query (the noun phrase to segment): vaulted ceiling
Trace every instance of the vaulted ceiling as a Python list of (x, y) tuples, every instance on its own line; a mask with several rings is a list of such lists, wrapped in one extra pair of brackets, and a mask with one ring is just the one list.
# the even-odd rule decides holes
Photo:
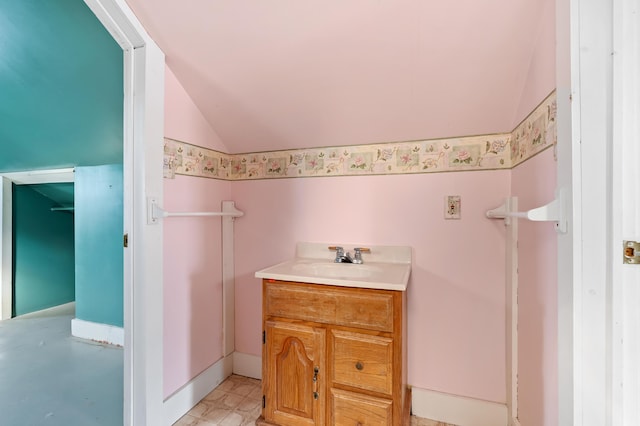
[[(230, 153), (383, 142), (471, 135), (511, 131), (521, 118), (517, 111), (530, 68), (544, 8), (553, 4), (553, 0), (458, 0), (454, 2), (427, 0), (263, 0), (192, 0), (183, 3), (172, 0), (127, 0), (133, 11), (166, 55), (167, 63)], [(3, 2), (0, 8), (0, 172), (121, 162), (122, 156), (122, 55), (120, 49), (82, 0), (24, 0)]]
[(192, 0), (185, 2), (170, 0), (126, 0), (141, 22), (166, 55), (167, 63), (225, 145), (230, 153), (460, 136), (511, 131), (518, 121), (517, 110), (530, 67), (543, 9), (554, 0), (468, 0), (446, 1), (424, 0), (347, 0), (343, 1), (311, 0)]

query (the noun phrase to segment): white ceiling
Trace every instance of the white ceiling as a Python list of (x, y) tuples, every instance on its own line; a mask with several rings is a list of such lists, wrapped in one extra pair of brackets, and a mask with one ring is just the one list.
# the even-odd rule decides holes
[(185, 2), (170, 0), (128, 0), (129, 4), (152, 37), (165, 53), (168, 65), (231, 153), (311, 147), (360, 144), (508, 132), (522, 119), (517, 112), (530, 67), (544, 7), (554, 0), (468, 0), (446, 1), (422, 0), (261, 0), (192, 0)]

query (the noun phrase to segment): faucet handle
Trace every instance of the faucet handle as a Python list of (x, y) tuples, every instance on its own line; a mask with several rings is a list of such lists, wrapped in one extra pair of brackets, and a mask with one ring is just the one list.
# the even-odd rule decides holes
[(328, 249), (331, 250), (336, 251), (336, 256), (334, 261), (336, 262), (340, 262), (342, 257), (344, 257), (344, 251), (343, 247), (337, 246), (329, 246)]
[(369, 248), (354, 248), (354, 256), (353, 263), (357, 264), (361, 264), (363, 263), (362, 254), (363, 252), (368, 253), (371, 251)]
[(354, 248), (354, 251), (357, 251), (363, 253), (370, 253), (372, 249), (363, 247), (362, 248), (358, 247), (359, 248)]

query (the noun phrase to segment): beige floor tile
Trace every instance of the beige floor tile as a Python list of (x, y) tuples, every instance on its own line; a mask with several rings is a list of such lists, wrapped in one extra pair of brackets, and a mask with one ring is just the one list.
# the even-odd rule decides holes
[(217, 426), (217, 424), (187, 414), (174, 424), (174, 426)]
[(255, 399), (262, 399), (262, 388), (260, 384), (254, 388), (248, 396), (249, 397)]
[(232, 410), (223, 408), (213, 407), (208, 411), (206, 412), (202, 419), (212, 422), (216, 424), (220, 423), (223, 419), (233, 412)]
[(245, 397), (236, 394), (230, 393), (224, 393), (224, 394), (215, 399), (209, 400), (205, 400), (209, 405), (216, 408), (220, 408), (229, 410), (233, 410), (242, 402)]
[(247, 413), (247, 414), (255, 412), (261, 408), (261, 400), (248, 397), (245, 397), (235, 409), (236, 412), (243, 413)]
[(442, 422), (421, 418), (412, 415), (411, 420), (411, 426), (456, 426)]
[(201, 401), (194, 407), (190, 410), (188, 414), (194, 417), (200, 418), (204, 417), (205, 413), (211, 409), (210, 405), (205, 401)]
[(241, 426), (245, 419), (245, 417), (238, 413), (234, 412), (232, 412), (220, 422), (220, 426)]

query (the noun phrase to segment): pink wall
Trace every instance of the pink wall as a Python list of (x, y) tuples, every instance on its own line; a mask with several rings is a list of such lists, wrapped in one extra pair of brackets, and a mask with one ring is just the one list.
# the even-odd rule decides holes
[[(164, 223), (164, 397), (169, 395), (222, 357), (222, 324), (221, 227), (219, 218), (168, 218)], [(206, 122), (168, 67), (166, 73), (165, 136), (218, 150), (225, 150), (219, 139)], [(229, 182), (208, 179), (176, 176), (176, 179), (164, 179), (164, 208), (169, 211), (220, 211), (222, 200), (230, 199)]]
[[(518, 330), (519, 334), (518, 357), (518, 416), (522, 426), (554, 426), (558, 424), (557, 357), (557, 259), (556, 234), (552, 223), (537, 223), (519, 220), (519, 313)], [(538, 35), (526, 83), (514, 125), (518, 124), (545, 97), (555, 88), (555, 1), (546, 1), (538, 28)], [(548, 149), (535, 157), (519, 165), (512, 170), (512, 195), (519, 197), (519, 209), (523, 211), (543, 205), (553, 200), (556, 186), (557, 165), (553, 157), (553, 149)]]
[(526, 78), (524, 87), (512, 124), (513, 129), (532, 112), (544, 98), (546, 98), (555, 88), (555, 27), (556, 23), (555, 16), (555, 8), (556, 2), (551, 0), (544, 0), (544, 4), (537, 28), (537, 35)]
[[(505, 402), (505, 252), (505, 230), (501, 222), (485, 219), (485, 211), (500, 205), (509, 194), (510, 171), (487, 171), (415, 175), (295, 179), (234, 182), (232, 188), (237, 205), (247, 213), (236, 225), (236, 351), (260, 356), (261, 350), (261, 303), (260, 280), (253, 277), (256, 270), (293, 257), (296, 242), (357, 243), (368, 245), (408, 245), (414, 248), (414, 260), (409, 291), (409, 375), (412, 386), (498, 402)], [(443, 220), (445, 195), (460, 195), (462, 199), (462, 220)]]
[[(513, 174), (513, 194), (520, 197), (521, 208), (549, 202), (555, 183), (548, 150), (511, 171), (495, 171), (386, 176), (294, 179), (228, 182), (179, 176), (174, 180), (165, 180), (165, 207), (170, 210), (218, 209), (222, 199), (234, 199), (246, 216), (236, 222), (236, 351), (259, 356), (261, 351), (261, 306), (260, 281), (254, 277), (255, 271), (293, 256), (296, 241), (363, 243), (373, 245), (408, 245), (414, 248), (414, 262), (409, 290), (409, 382), (416, 387), (497, 402), (505, 403), (505, 323), (504, 228), (501, 221), (486, 220), (484, 212), (499, 205), (510, 193)], [(165, 307), (164, 394), (170, 394), (221, 357), (221, 327), (220, 226), (218, 220), (172, 220), (165, 221), (164, 276)], [(555, 351), (555, 266), (554, 237), (521, 224), (521, 262), (522, 302), (520, 414), (523, 426), (552, 425), (557, 411)], [(166, 101), (166, 136), (229, 153), (173, 74), (167, 68)], [(554, 89), (553, 1), (547, 1), (524, 90), (514, 120), (514, 126)], [(444, 195), (462, 195), (462, 219), (456, 222), (443, 220)]]
[[(557, 253), (555, 229), (553, 223), (541, 223), (519, 220), (519, 311), (518, 328), (519, 418), (522, 426), (551, 426), (558, 425), (557, 356)], [(553, 157), (553, 149), (548, 149), (540, 154), (516, 167), (512, 172), (512, 194), (518, 197), (519, 209), (523, 211), (543, 205), (553, 200), (556, 183), (556, 163)]]
[(224, 152), (228, 151), (224, 144), (216, 133), (205, 119), (202, 114), (169, 67), (165, 67), (165, 137), (174, 139), (204, 147)]

